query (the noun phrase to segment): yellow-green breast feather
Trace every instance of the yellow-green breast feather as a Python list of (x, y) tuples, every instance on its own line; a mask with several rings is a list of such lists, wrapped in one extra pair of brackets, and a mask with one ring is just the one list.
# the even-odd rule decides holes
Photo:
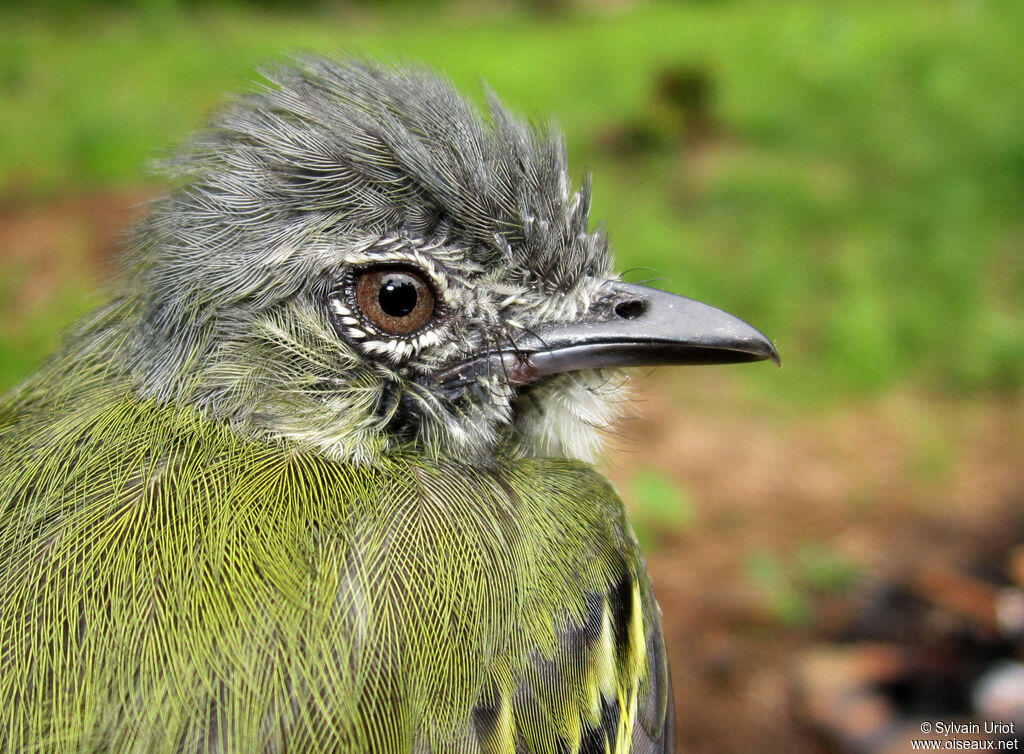
[(61, 404), (8, 403), (0, 430), (0, 717), (0, 749), (15, 752), (546, 752), (664, 751), (668, 680), (655, 604), (621, 505), (609, 484), (583, 463), (553, 459), (505, 459), (488, 469), (400, 454), (369, 468), (337, 463), (286, 444), (246, 440), (188, 408), (161, 407), (112, 388)]

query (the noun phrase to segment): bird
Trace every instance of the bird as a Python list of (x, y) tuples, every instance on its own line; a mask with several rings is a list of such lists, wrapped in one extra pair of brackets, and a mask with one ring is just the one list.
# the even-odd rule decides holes
[(308, 55), (270, 65), (260, 84), (228, 101), (181, 147), (156, 163), (170, 185), (124, 238), (120, 272), (107, 301), (71, 327), (53, 356), (0, 401), (0, 750), (7, 752), (288, 753), (649, 754), (673, 752), (674, 716), (665, 642), (650, 577), (619, 495), (595, 466), (608, 430), (625, 407), (629, 367), (779, 360), (773, 342), (749, 324), (708, 304), (620, 279), (604, 227), (590, 227), (591, 179), (573, 185), (559, 129), (514, 115), (489, 89), (479, 107), (462, 97), (446, 78), (421, 65)]

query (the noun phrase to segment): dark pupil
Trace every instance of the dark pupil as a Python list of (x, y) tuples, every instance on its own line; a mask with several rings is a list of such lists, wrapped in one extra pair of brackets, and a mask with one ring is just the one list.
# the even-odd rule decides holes
[(410, 314), (415, 307), (417, 300), (417, 289), (415, 285), (407, 276), (397, 274), (385, 278), (378, 294), (378, 300), (383, 313), (395, 318), (401, 318)]

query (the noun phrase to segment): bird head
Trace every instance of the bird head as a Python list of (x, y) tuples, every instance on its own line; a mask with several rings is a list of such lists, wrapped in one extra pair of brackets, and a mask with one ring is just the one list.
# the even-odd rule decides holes
[(526, 125), (490, 97), (486, 117), (460, 97), (445, 80), (424, 71), (311, 58), (267, 73), (268, 85), (231, 103), (163, 167), (180, 182), (168, 196), (155, 202), (129, 242), (127, 283), (119, 305), (130, 313), (126, 333), (117, 339), (119, 359), (142, 396), (191, 405), (249, 435), (293, 441), (338, 460), (367, 464), (405, 450), (479, 461), (510, 448), (520, 453), (594, 459), (601, 428), (616, 414), (620, 366), (747, 361), (776, 357), (772, 344), (755, 329), (724, 312), (682, 297), (617, 280), (605, 234), (590, 229), (590, 187), (570, 185), (563, 142), (554, 129)]

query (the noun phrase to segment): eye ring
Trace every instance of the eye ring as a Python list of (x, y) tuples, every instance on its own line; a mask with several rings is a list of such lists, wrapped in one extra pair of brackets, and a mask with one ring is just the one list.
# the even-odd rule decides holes
[(347, 288), (349, 303), (367, 323), (382, 334), (394, 337), (404, 337), (412, 335), (429, 324), (438, 312), (438, 298), (429, 277), (422, 271), (410, 265), (383, 264), (360, 268), (353, 271)]

